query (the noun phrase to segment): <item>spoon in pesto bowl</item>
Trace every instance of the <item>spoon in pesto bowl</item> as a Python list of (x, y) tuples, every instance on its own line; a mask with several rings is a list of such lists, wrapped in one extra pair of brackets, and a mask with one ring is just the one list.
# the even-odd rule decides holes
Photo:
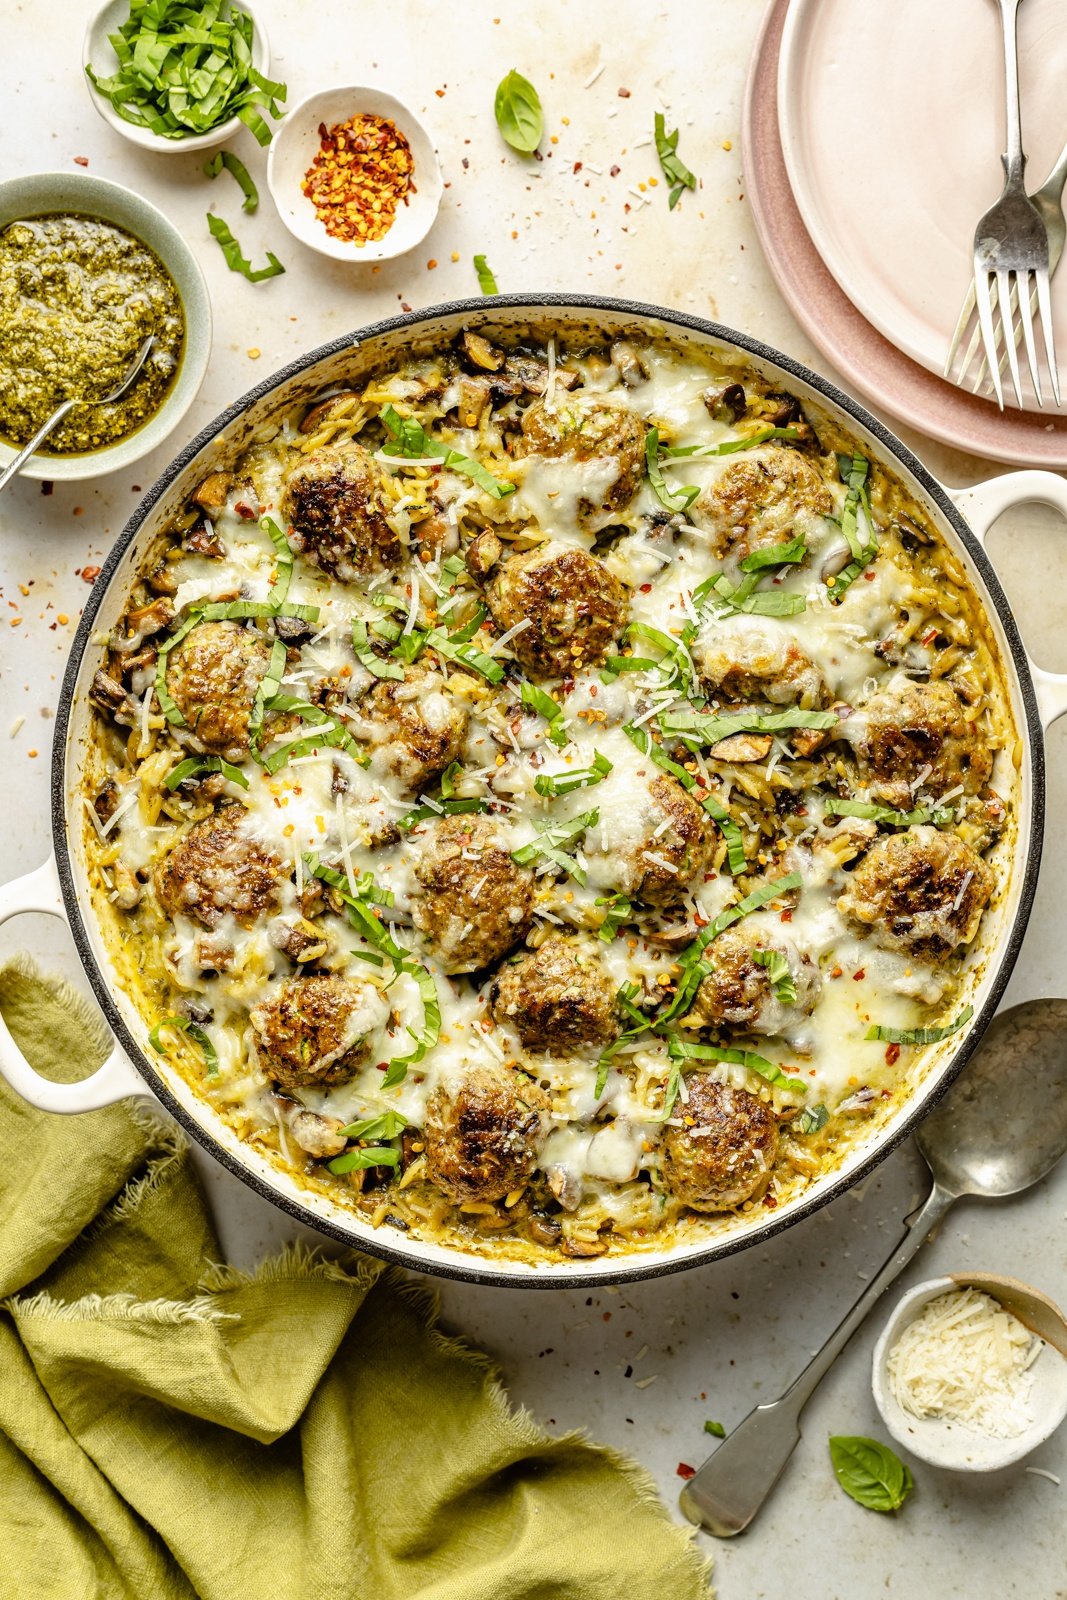
[(0, 492), (15, 477), (37, 449), (74, 407), (82, 405), (97, 406), (117, 401), (125, 394), (140, 373), (155, 340), (155, 335), (148, 335), (141, 344), (121, 382), (107, 395), (97, 398), (74, 397), (63, 402), (42, 425), (29, 441), (0, 474)]
[(990, 1200), (1019, 1194), (1043, 1179), (1067, 1151), (1067, 999), (1041, 999), (1019, 1004), (995, 1018), (974, 1058), (918, 1130), (915, 1140), (934, 1180), (926, 1202), (906, 1219), (907, 1235), (813, 1359), (779, 1399), (752, 1410), (687, 1483), (679, 1499), (685, 1515), (718, 1537), (731, 1537), (748, 1527), (779, 1479), (801, 1435), (799, 1418), (812, 1393), (886, 1288), (896, 1279), (957, 1199), (965, 1196)]

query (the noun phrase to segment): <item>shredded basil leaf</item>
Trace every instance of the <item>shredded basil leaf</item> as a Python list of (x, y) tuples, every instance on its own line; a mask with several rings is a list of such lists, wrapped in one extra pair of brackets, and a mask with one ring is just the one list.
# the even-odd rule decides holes
[(638, 992), (638, 985), (627, 981), (616, 993), (616, 1005), (634, 1025), (622, 1033), (603, 1050), (598, 1060), (598, 1067), (594, 1090), (595, 1099), (599, 1100), (605, 1089), (612, 1060), (622, 1047), (653, 1027), (653, 1021), (636, 1007), (633, 1002)]
[(420, 821), (435, 817), (487, 812), (488, 803), (484, 798), (467, 798), (447, 799), (431, 804), (421, 804), (399, 818), (395, 824), (401, 832), (410, 832)]
[(612, 942), (620, 929), (633, 915), (633, 906), (628, 896), (621, 891), (609, 895), (596, 898), (595, 905), (608, 907), (598, 933), (599, 939), (605, 942)]
[(840, 1485), (851, 1498), (866, 1508), (881, 1512), (892, 1512), (898, 1509), (914, 1488), (914, 1480), (910, 1470), (890, 1448), (876, 1440), (857, 1436), (834, 1436), (829, 1438), (829, 1448), (834, 1471)]
[(391, 1109), (355, 1122), (339, 1130), (341, 1136), (351, 1139), (395, 1138), (408, 1124), (407, 1118), (398, 1111)]
[(669, 209), (673, 210), (684, 189), (695, 190), (697, 181), (695, 176), (684, 164), (677, 155), (677, 147), (679, 139), (679, 129), (669, 134), (666, 132), (664, 114), (657, 112), (654, 118), (654, 135), (657, 152), (663, 173), (671, 187), (669, 195)]
[(242, 208), (246, 213), (254, 213), (258, 205), (258, 190), (247, 169), (238, 157), (228, 150), (221, 150), (204, 164), (204, 172), (207, 177), (213, 179), (219, 175), (224, 168), (229, 171), (237, 182), (244, 196)]
[(380, 417), (393, 442), (382, 447), (385, 455), (398, 455), (408, 459), (430, 458), (435, 460), (443, 457), (444, 468), (458, 472), (468, 477), (493, 498), (502, 499), (516, 491), (516, 484), (497, 479), (479, 462), (450, 448), (437, 449), (418, 421), (412, 417), (403, 418), (390, 403), (381, 409)]
[(364, 1170), (384, 1166), (394, 1167), (398, 1164), (400, 1152), (389, 1146), (371, 1146), (347, 1151), (328, 1162), (328, 1170), (335, 1175), (342, 1175), (353, 1170)]
[(211, 1040), (204, 1030), (190, 1020), (177, 1016), (168, 1016), (156, 1023), (149, 1035), (149, 1042), (157, 1052), (165, 1055), (167, 1048), (161, 1037), (162, 1031), (166, 1028), (175, 1028), (189, 1035), (200, 1048), (205, 1062), (207, 1075), (212, 1076), (218, 1073), (219, 1067), (217, 1053)]
[(494, 99), (494, 115), (504, 141), (519, 153), (532, 154), (537, 148), (544, 131), (543, 111), (537, 91), (531, 83), (513, 68), (497, 86)]
[(265, 708), (268, 702), (274, 699), (280, 691), (281, 680), (285, 670), (287, 655), (283, 640), (275, 639), (266, 672), (257, 687), (249, 719), (250, 750), (255, 760), (260, 760), (258, 752), (262, 736)]
[(824, 802), (824, 814), (850, 816), (902, 827), (926, 824), (945, 826), (955, 819), (951, 809), (939, 808), (929, 809), (921, 808), (905, 812), (870, 803), (839, 799), (831, 796)]
[(781, 589), (757, 590), (758, 574), (751, 572), (734, 587), (723, 573), (710, 582), (707, 594), (701, 598), (710, 598), (711, 591), (730, 610), (746, 614), (773, 616), (796, 616), (806, 609), (805, 597), (801, 594)]
[(821, 1104), (803, 1110), (794, 1125), (797, 1132), (807, 1135), (820, 1131), (828, 1123), (830, 1115), (825, 1105)]
[(973, 1017), (974, 1011), (973, 1005), (968, 1004), (951, 1023), (939, 1027), (908, 1029), (901, 1029), (880, 1025), (874, 1025), (869, 1028), (865, 1036), (866, 1040), (880, 1040), (891, 1043), (906, 1045), (925, 1045), (939, 1042), (959, 1030)]
[(172, 793), (181, 783), (200, 772), (221, 772), (228, 780), (237, 784), (247, 790), (250, 784), (241, 769), (218, 756), (192, 756), (180, 762), (167, 776), (163, 782), (163, 787)]
[(548, 737), (557, 748), (564, 748), (570, 741), (570, 737), (563, 726), (563, 709), (548, 693), (529, 681), (523, 680), (520, 685), (520, 699), (522, 704), (542, 716), (548, 723)]
[(690, 712), (665, 712), (658, 719), (661, 732), (666, 736), (674, 736), (692, 746), (707, 745), (712, 746), (737, 733), (758, 732), (776, 732), (796, 728), (827, 730), (836, 726), (839, 719), (835, 712), (805, 711), (798, 708), (789, 708), (780, 712), (769, 713), (743, 712), (725, 715)]
[[(735, 876), (745, 871), (747, 865), (741, 830), (724, 805), (714, 796), (706, 793), (699, 802), (717, 824), (727, 844), (727, 859), (730, 872)], [(658, 766), (676, 778), (689, 791), (697, 789), (696, 779), (663, 751), (646, 728), (625, 724), (622, 730), (636, 747)]]
[(399, 663), (382, 658), (374, 650), (369, 639), (367, 625), (363, 619), (354, 618), (352, 624), (352, 643), (354, 651), (361, 664), (377, 678), (403, 681), (405, 675), (403, 667)]
[(241, 273), (248, 282), (255, 283), (283, 274), (285, 269), (281, 262), (270, 250), (266, 251), (268, 265), (254, 270), (250, 261), (244, 256), (238, 243), (224, 219), (212, 213), (206, 213), (209, 230), (219, 244), (230, 270)]
[(797, 996), (795, 982), (789, 962), (784, 953), (776, 949), (757, 950), (753, 954), (753, 962), (766, 970), (776, 996), (783, 1004), (795, 1004)]
[[(539, 824), (537, 838), (512, 853), (514, 861), (520, 865), (529, 865), (541, 855), (553, 861), (560, 848), (576, 839), (587, 829), (596, 825), (599, 819), (599, 811), (594, 809), (563, 822)], [(571, 862), (567, 869), (575, 876), (574, 866)]]
[(782, 878), (760, 886), (735, 905), (724, 910), (698, 934), (695, 940), (677, 958), (684, 972), (672, 1001), (659, 1020), (662, 1025), (675, 1020), (688, 1010), (704, 977), (712, 970), (701, 958), (708, 945), (727, 928), (781, 895), (802, 886), (801, 873), (793, 872)]
[[(841, 518), (841, 528), (853, 558), (843, 570), (828, 580), (827, 587), (831, 603), (839, 602), (847, 588), (861, 575), (877, 552), (878, 545), (866, 487), (870, 463), (857, 453), (852, 457), (838, 457), (838, 464), (842, 479), (848, 486)], [(861, 542), (858, 531), (858, 511), (861, 501), (871, 530), (871, 543), (865, 546)]]
[(802, 562), (808, 554), (805, 534), (801, 534), (789, 540), (755, 550), (741, 560), (740, 567), (743, 572), (750, 573), (767, 568)]
[(671, 490), (664, 477), (659, 456), (659, 430), (653, 426), (646, 434), (645, 449), (646, 463), (649, 480), (654, 492), (663, 505), (671, 511), (686, 511), (700, 494), (700, 486), (685, 486), (677, 490)]
[(668, 459), (685, 458), (703, 459), (727, 455), (753, 448), (771, 439), (796, 440), (800, 437), (797, 428), (769, 426), (740, 437), (711, 444), (665, 447), (660, 450), (661, 456)]
[(736, 1048), (691, 1042), (672, 1035), (668, 1040), (668, 1054), (674, 1060), (703, 1060), (738, 1065), (755, 1072), (771, 1084), (779, 1085), (793, 1092), (805, 1093), (807, 1087), (802, 1079), (789, 1077), (775, 1064), (754, 1052)]
[(493, 272), (489, 267), (485, 255), (474, 255), (473, 262), (481, 292), (486, 295), (496, 295), (499, 291)]
[(259, 525), (270, 537), (276, 553), (276, 571), (272, 594), (272, 604), (281, 605), (285, 602), (294, 569), (294, 557), (285, 533), (277, 525), (269, 515), (264, 515), (260, 520)]
[(726, 1437), (726, 1431), (724, 1425), (720, 1422), (712, 1420), (705, 1420), (703, 1427), (705, 1432), (715, 1437), (720, 1438)]
[(540, 774), (536, 777), (534, 786), (537, 793), (547, 797), (553, 797), (566, 794), (583, 787), (591, 786), (602, 781), (613, 769), (613, 764), (599, 752), (595, 752), (591, 766), (584, 768), (577, 768), (561, 774)]
[(125, 122), (148, 129), (158, 137), (176, 140), (206, 133), (238, 115), (262, 146), (269, 143), (272, 135), (261, 113), (263, 109), (275, 120), (282, 115), (278, 102), (286, 100), (286, 85), (266, 78), (252, 66), (253, 20), (249, 13), (222, 0), (208, 0), (198, 5), (192, 0), (133, 0), (126, 21), (109, 38), (119, 64), (112, 76), (100, 77), (90, 64), (85, 69), (89, 80)]
[(614, 682), (621, 674), (654, 671), (663, 672), (665, 664), (645, 657), (617, 655), (610, 655), (605, 659), (605, 663), (599, 675), (604, 684)]

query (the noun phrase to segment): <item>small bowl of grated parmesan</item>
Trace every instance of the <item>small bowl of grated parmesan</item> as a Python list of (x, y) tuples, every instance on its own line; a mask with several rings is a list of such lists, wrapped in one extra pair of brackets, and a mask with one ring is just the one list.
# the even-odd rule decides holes
[(1019, 1461), (1047, 1439), (1067, 1416), (1067, 1318), (1044, 1294), (1015, 1279), (988, 1274), (956, 1274), (923, 1282), (901, 1298), (879, 1339), (873, 1357), (873, 1394), (880, 1413), (894, 1439), (918, 1457), (934, 1465), (958, 1471), (992, 1471)]

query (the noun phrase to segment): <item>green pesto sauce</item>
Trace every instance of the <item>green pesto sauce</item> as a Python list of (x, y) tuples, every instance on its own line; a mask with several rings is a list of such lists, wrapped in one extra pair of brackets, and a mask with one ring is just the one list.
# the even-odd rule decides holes
[(154, 251), (114, 223), (75, 215), (48, 215), (10, 223), (0, 234), (0, 437), (9, 444), (21, 447), (62, 401), (76, 394), (90, 400), (117, 387), (145, 336), (153, 332), (157, 339), (136, 382), (119, 401), (105, 406), (74, 407), (39, 452), (58, 456), (94, 452), (132, 434), (157, 412), (177, 374), (184, 338), (184, 314), (177, 287)]

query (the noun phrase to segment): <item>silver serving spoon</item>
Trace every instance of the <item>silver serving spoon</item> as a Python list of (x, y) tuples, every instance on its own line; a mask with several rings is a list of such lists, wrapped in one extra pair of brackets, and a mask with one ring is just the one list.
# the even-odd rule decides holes
[(108, 394), (98, 399), (72, 398), (63, 402), (42, 425), (30, 440), (0, 474), (0, 492), (16, 476), (27, 461), (44, 441), (73, 408), (80, 405), (102, 405), (116, 401), (124, 395), (141, 371), (155, 339), (155, 335), (149, 335), (142, 343), (121, 382)]
[(799, 1415), (821, 1380), (886, 1288), (893, 1282), (960, 1196), (994, 1199), (1021, 1193), (1042, 1179), (1067, 1151), (1067, 999), (1045, 999), (1021, 1003), (995, 1018), (974, 1058), (918, 1131), (915, 1140), (934, 1178), (927, 1201), (906, 1219), (906, 1237), (811, 1362), (779, 1399), (753, 1409), (682, 1489), (680, 1503), (685, 1516), (722, 1538), (734, 1536), (748, 1527), (780, 1477), (800, 1437)]

